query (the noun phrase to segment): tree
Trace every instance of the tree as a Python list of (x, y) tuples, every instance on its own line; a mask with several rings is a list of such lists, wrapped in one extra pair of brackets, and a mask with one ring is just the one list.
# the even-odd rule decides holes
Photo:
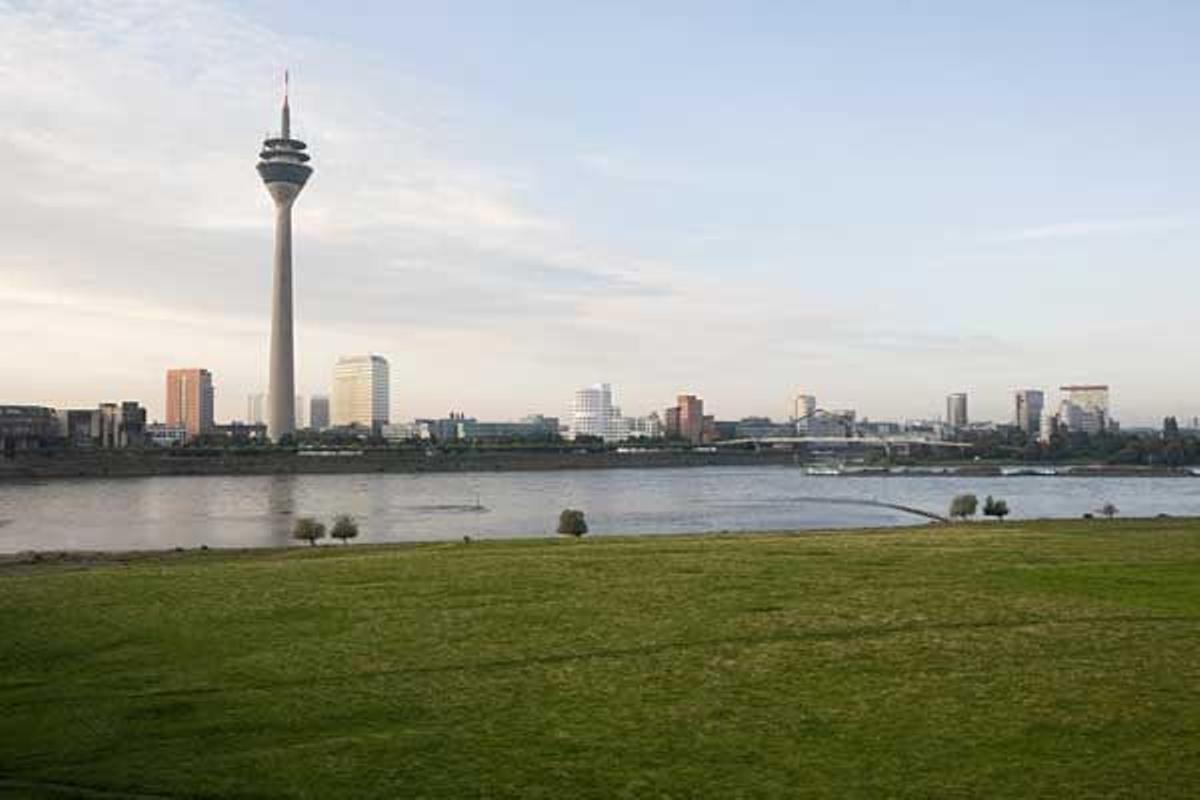
[(978, 506), (978, 498), (973, 494), (964, 494), (954, 497), (950, 507), (950, 516), (961, 518), (963, 521), (972, 516), (976, 513)]
[(1010, 512), (1006, 501), (1002, 499), (994, 499), (989, 495), (986, 499), (984, 506), (983, 513), (987, 516), (995, 517), (1001, 521)]
[(569, 509), (564, 509), (560, 514), (557, 533), (563, 535), (568, 535), (579, 537), (587, 533), (588, 529), (583, 512), (579, 510)]
[(1119, 509), (1115, 505), (1110, 502), (1105, 504), (1099, 509), (1099, 513), (1106, 517), (1107, 519), (1111, 520), (1119, 513)]
[(347, 514), (340, 514), (335, 519), (330, 534), (331, 538), (340, 539), (345, 544), (351, 539), (357, 537), (359, 533), (359, 529), (357, 524), (353, 517)]
[(310, 517), (297, 518), (293, 531), (293, 538), (300, 540), (308, 541), (311, 545), (315, 546), (317, 540), (325, 537), (326, 531), (324, 524)]

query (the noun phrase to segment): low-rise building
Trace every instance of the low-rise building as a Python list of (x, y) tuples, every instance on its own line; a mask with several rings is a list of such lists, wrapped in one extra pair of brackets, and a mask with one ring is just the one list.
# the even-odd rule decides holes
[(796, 432), (801, 436), (825, 438), (852, 438), (855, 434), (856, 412), (851, 410), (829, 411), (819, 409), (796, 422)]
[(49, 407), (17, 405), (1, 405), (0, 410), (0, 456), (10, 456), (18, 451), (39, 450), (61, 442), (62, 437), (55, 410)]
[(118, 449), (128, 447), (139, 447), (144, 444), (147, 412), (137, 401), (125, 401), (121, 403), (103, 403), (92, 415), (92, 439), (98, 447), (109, 449)]
[(733, 438), (744, 439), (756, 439), (793, 436), (797, 433), (795, 423), (776, 423), (766, 417), (746, 417), (736, 423), (733, 434)]
[(146, 425), (145, 437), (148, 444), (161, 447), (170, 447), (184, 444), (189, 440), (189, 431), (184, 425), (174, 425), (156, 422)]
[(432, 439), (433, 435), (430, 420), (417, 420), (409, 423), (392, 423), (382, 426), (381, 431), (383, 438), (390, 442), (402, 442), (418, 440), (425, 441)]
[(664, 437), (664, 426), (661, 418), (655, 411), (644, 417), (627, 417), (625, 426), (627, 434), (625, 438), (634, 439), (658, 439)]
[(1060, 424), (1068, 431), (1072, 433), (1084, 433), (1090, 435), (1096, 435), (1106, 430), (1107, 422), (1104, 410), (1096, 407), (1080, 405), (1070, 400), (1063, 400), (1060, 405), (1058, 417)]
[(95, 447), (107, 449), (117, 449), (142, 446), (145, 442), (147, 411), (136, 401), (124, 401), (120, 403), (110, 402), (101, 404), (95, 409), (61, 409), (54, 412), (59, 434), (67, 446), (80, 449)]
[(60, 435), (67, 446), (75, 448), (87, 448), (94, 446), (94, 419), (96, 412), (90, 409), (59, 409), (55, 411)]
[(492, 422), (480, 421), (461, 412), (450, 412), (448, 417), (440, 419), (418, 419), (413, 422), (384, 426), (383, 437), (391, 441), (401, 441), (417, 439), (426, 440), (430, 439), (441, 442), (501, 440), (551, 440), (559, 437), (559, 419), (534, 414), (516, 422)]
[(233, 421), (229, 423), (216, 425), (214, 429), (215, 433), (226, 436), (232, 441), (240, 443), (253, 442), (263, 442), (267, 440), (267, 424), (260, 422), (251, 422)]

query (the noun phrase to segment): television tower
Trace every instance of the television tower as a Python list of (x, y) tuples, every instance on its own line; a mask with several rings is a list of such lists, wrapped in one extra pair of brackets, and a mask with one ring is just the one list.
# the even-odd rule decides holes
[(293, 328), (292, 253), (292, 206), (313, 170), (307, 163), (310, 159), (304, 142), (291, 138), (288, 96), (288, 75), (286, 71), (280, 135), (264, 141), (257, 170), (276, 205), (271, 339), (268, 407), (268, 437), (275, 442), (295, 431), (295, 406)]

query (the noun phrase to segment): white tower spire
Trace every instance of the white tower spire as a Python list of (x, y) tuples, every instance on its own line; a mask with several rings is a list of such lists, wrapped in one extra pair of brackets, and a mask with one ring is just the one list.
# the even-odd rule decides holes
[(291, 138), (288, 93), (289, 76), (285, 70), (284, 100), (281, 115), (281, 129), (279, 138), (269, 138), (264, 142), (257, 169), (276, 206), (269, 387), (268, 436), (275, 441), (295, 432), (295, 410), (292, 263), (292, 205), (312, 173), (305, 143)]

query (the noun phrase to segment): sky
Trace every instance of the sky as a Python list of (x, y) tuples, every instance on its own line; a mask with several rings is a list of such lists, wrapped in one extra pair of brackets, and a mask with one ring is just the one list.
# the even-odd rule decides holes
[(214, 3), (119, 0), (0, 4), (0, 402), (76, 406), (138, 398), (161, 418), (166, 368), (204, 366), (215, 374), (217, 419), (245, 418), (247, 394), (266, 390), (273, 221), (271, 202), (254, 169), (262, 137), (277, 128), (283, 69), (291, 68), (293, 132), (308, 142), (316, 171), (294, 209), (297, 392), (326, 393), (339, 354), (378, 352), (390, 360), (394, 419), (462, 412), (486, 420), (566, 413), (575, 387), (609, 381), (626, 414), (662, 409), (681, 391), (697, 393), (720, 419), (783, 414), (797, 390), (872, 418), (938, 418), (948, 392), (969, 392), (972, 418), (1009, 420), (1014, 388), (1110, 383), (1114, 415), (1125, 424), (1158, 424), (1164, 415), (1200, 416), (1194, 305), (1200, 293), (1200, 108), (1194, 43), (1200, 36), (1200, 6), (1177, 2), (936, 3), (406, 2)]

